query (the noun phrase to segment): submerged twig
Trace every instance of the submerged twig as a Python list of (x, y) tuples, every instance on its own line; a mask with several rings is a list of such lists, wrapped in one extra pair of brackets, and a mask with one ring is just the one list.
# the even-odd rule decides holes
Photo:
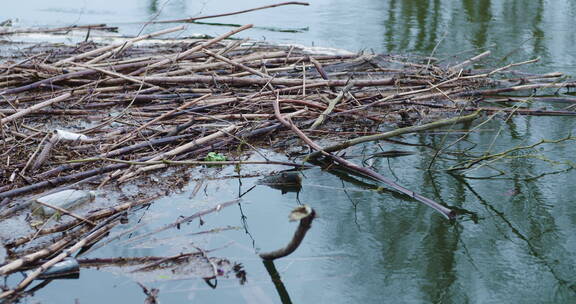
[(61, 261), (86, 245), (90, 244), (94, 240), (98, 238), (115, 226), (117, 223), (112, 221), (112, 222), (106, 224), (96, 228), (95, 230), (80, 240), (68, 249), (65, 250), (61, 253), (40, 266), (36, 270), (32, 272), (22, 281), (14, 288), (4, 292), (0, 295), (0, 299), (6, 298), (13, 295), (27, 287), (33, 280), (50, 267), (57, 263)]

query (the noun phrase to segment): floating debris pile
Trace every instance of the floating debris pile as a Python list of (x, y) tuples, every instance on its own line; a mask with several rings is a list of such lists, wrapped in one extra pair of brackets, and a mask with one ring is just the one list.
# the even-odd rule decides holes
[[(547, 111), (516, 108), (479, 107), (485, 96), (521, 90), (567, 87), (570, 83), (550, 81), (563, 76), (558, 73), (496, 81), (492, 76), (515, 65), (511, 65), (490, 71), (462, 70), (466, 66), (487, 55), (483, 54), (457, 65), (443, 68), (433, 64), (433, 58), (413, 58), (402, 56), (364, 54), (312, 55), (297, 47), (280, 47), (243, 41), (227, 41), (223, 40), (251, 26), (245, 26), (226, 34), (209, 40), (131, 47), (139, 38), (115, 45), (99, 46), (87, 42), (74, 47), (57, 47), (18, 61), (5, 61), (0, 67), (0, 87), (4, 153), (0, 156), (4, 164), (0, 180), (0, 197), (6, 198), (113, 172), (108, 178), (122, 182), (144, 172), (167, 167), (170, 160), (202, 160), (209, 152), (235, 150), (238, 143), (260, 141), (270, 134), (283, 128), (275, 118), (272, 104), (277, 99), (281, 104), (281, 113), (302, 127), (337, 135), (340, 131), (348, 137), (359, 131), (377, 132), (381, 125), (409, 126), (465, 111), (507, 111), (519, 114), (539, 114)], [(66, 142), (51, 133), (64, 131), (82, 134), (82, 138)], [(150, 37), (170, 32), (165, 30), (146, 36)], [(149, 166), (133, 167), (147, 161)], [(494, 88), (506, 83), (512, 86)], [(557, 111), (549, 114), (570, 114)]]

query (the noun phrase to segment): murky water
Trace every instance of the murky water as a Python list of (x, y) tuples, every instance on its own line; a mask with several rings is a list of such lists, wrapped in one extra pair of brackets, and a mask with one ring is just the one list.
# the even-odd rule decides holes
[[(576, 236), (576, 208), (574, 202), (576, 172), (566, 169), (574, 166), (576, 149), (573, 141), (542, 145), (515, 153), (513, 158), (502, 158), (486, 166), (466, 172), (467, 179), (443, 171), (465, 159), (460, 153), (432, 160), (437, 148), (446, 147), (462, 135), (455, 133), (427, 133), (407, 136), (402, 140), (423, 146), (409, 147), (382, 143), (384, 149), (402, 149), (417, 153), (394, 159), (377, 158), (370, 161), (379, 172), (424, 195), (469, 213), (456, 222), (450, 222), (420, 204), (389, 193), (379, 193), (316, 169), (306, 171), (301, 194), (281, 192), (261, 185), (246, 194), (241, 203), (204, 217), (202, 227), (196, 222), (155, 235), (158, 241), (129, 243), (127, 237), (91, 253), (89, 257), (168, 255), (194, 250), (195, 246), (207, 249), (221, 248), (211, 254), (243, 263), (249, 282), (241, 287), (235, 278), (221, 280), (214, 291), (199, 279), (181, 280), (159, 277), (147, 285), (159, 288), (162, 303), (208, 302), (213, 303), (278, 303), (282, 301), (256, 253), (284, 246), (296, 225), (287, 222), (288, 212), (301, 201), (314, 207), (320, 215), (303, 244), (296, 253), (275, 263), (293, 303), (573, 303), (576, 298)], [(572, 1), (409, 0), (365, 1), (320, 0), (311, 2), (311, 7), (293, 6), (210, 20), (223, 23), (254, 23), (258, 28), (241, 33), (240, 37), (264, 38), (274, 42), (326, 46), (353, 50), (372, 49), (377, 52), (416, 53), (449, 60), (454, 53), (465, 59), (488, 49), (494, 52), (487, 64), (499, 65), (541, 56), (541, 62), (534, 69), (541, 71), (562, 71), (573, 75), (576, 62), (574, 21), (576, 17), (576, 2)], [(59, 26), (74, 23), (106, 23), (120, 26), (121, 33), (135, 35), (143, 26), (127, 22), (211, 14), (270, 4), (266, 1), (59, 1), (55, 3), (32, 1), (25, 5), (9, 4), (0, 11), (0, 21), (15, 17), (21, 25)], [(484, 125), (465, 140), (449, 147), (447, 152), (496, 153), (518, 146), (529, 146), (543, 139), (561, 139), (576, 129), (574, 118), (518, 116), (508, 120), (500, 117)], [(81, 280), (55, 281), (37, 292), (29, 302), (70, 303), (77, 297), (81, 303), (124, 302), (141, 302), (145, 297), (129, 275), (109, 270), (82, 270)], [(136, 214), (129, 225), (142, 224), (144, 233), (215, 204), (236, 198), (257, 182), (255, 178), (204, 182), (194, 196), (196, 183), (190, 184), (183, 192), (161, 200), (149, 209)], [(217, 34), (227, 31), (228, 27), (193, 24), (180, 37), (198, 33)], [(230, 230), (198, 236), (189, 234), (232, 225)], [(367, 145), (363, 151), (368, 154), (381, 151), (377, 145)], [(563, 108), (566, 104), (541, 104), (542, 108)], [(176, 241), (166, 244), (158, 243), (168, 237), (181, 237)], [(167, 26), (145, 26), (146, 33)], [(298, 32), (270, 31), (291, 29)], [(223, 173), (234, 174), (228, 167)]]

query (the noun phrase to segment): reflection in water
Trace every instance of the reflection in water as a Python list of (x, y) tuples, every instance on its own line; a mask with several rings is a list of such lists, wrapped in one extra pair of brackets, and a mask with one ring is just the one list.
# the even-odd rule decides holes
[(482, 49), (486, 47), (488, 30), (492, 18), (491, 9), (491, 0), (481, 0), (477, 1), (469, 0), (464, 0), (463, 3), (463, 7), (469, 22), (476, 25), (476, 30), (473, 31), (473, 37), (472, 42), (475, 47), (479, 49)]
[[(545, 255), (538, 253), (540, 249), (547, 251), (546, 249), (554, 249), (558, 251), (553, 253), (556, 254), (565, 255), (562, 247), (556, 248), (555, 244), (558, 240), (555, 240), (550, 244), (552, 248), (543, 247), (534, 245), (532, 240), (524, 235), (522, 233), (519, 229), (515, 227), (512, 221), (507, 218), (506, 214), (500, 211), (488, 202), (465, 181), (460, 181), (468, 190), (473, 193), (476, 198), (494, 214), (498, 216), (502, 221), (516, 237), (526, 243), (529, 254), (538, 260), (541, 264), (545, 265), (548, 270), (560, 286), (570, 289), (574, 292), (576, 292), (576, 285), (570, 283), (570, 275), (566, 276), (563, 270), (558, 268), (556, 263), (548, 261)], [(545, 232), (539, 231), (533, 231), (537, 233), (534, 237), (534, 241), (541, 242)]]
[[(436, 200), (460, 206), (478, 214), (478, 222), (462, 220), (452, 223), (440, 220), (421, 208), (391, 197), (385, 198), (361, 192), (353, 193), (354, 200), (361, 202), (356, 208), (361, 231), (356, 231), (351, 224), (350, 208), (343, 207), (319, 211), (326, 217), (339, 219), (337, 223), (328, 223), (327, 234), (331, 240), (324, 242), (325, 251), (347, 248), (345, 252), (358, 255), (353, 261), (333, 263), (341, 271), (357, 274), (354, 278), (370, 283), (352, 286), (353, 280), (344, 280), (337, 285), (344, 290), (356, 293), (351, 302), (377, 302), (368, 295), (392, 298), (395, 302), (494, 303), (510, 302), (510, 296), (526, 299), (531, 303), (569, 303), (576, 295), (573, 251), (576, 243), (571, 232), (575, 227), (573, 219), (576, 213), (570, 198), (576, 187), (572, 185), (560, 188), (555, 184), (558, 177), (547, 176), (534, 180), (524, 179), (553, 169), (546, 163), (519, 158), (492, 163), (506, 173), (505, 179), (472, 180), (456, 179), (439, 170), (427, 174), (415, 168), (428, 168), (429, 157), (405, 161), (409, 157), (396, 159), (395, 171), (401, 181), (410, 180), (413, 188)], [(576, 124), (572, 119), (554, 119), (550, 126), (550, 118), (517, 117), (508, 125), (494, 122), (486, 128), (503, 128), (500, 137), (494, 138), (494, 132), (484, 132), (472, 135), (469, 143), (463, 143), (453, 149), (462, 150), (473, 144), (478, 146), (471, 152), (482, 152), (491, 147), (493, 152), (506, 150), (512, 147), (536, 141), (541, 137), (556, 138), (574, 128)], [(548, 158), (560, 160), (574, 152), (572, 143), (534, 151)], [(419, 135), (420, 143), (442, 142), (441, 136)], [(446, 168), (455, 161), (443, 159), (434, 165), (438, 168)], [(563, 180), (571, 180), (575, 174), (572, 169), (561, 174)], [(373, 164), (383, 173), (390, 171), (385, 162)], [(354, 271), (355, 268), (377, 270), (373, 271)], [(563, 126), (564, 132), (555, 127)]]
[(148, 7), (148, 9), (149, 13), (153, 14), (158, 12), (158, 0), (150, 0)]
[(351, 44), (361, 48), (370, 48), (379, 51), (398, 53), (413, 52), (428, 56), (437, 47), (436, 54), (442, 57), (465, 51), (464, 57), (477, 54), (487, 49), (493, 51), (493, 60), (520, 60), (541, 56), (543, 61), (543, 65), (571, 73), (576, 63), (576, 54), (572, 50), (571, 43), (576, 37), (574, 31), (567, 30), (575, 13), (575, 5), (573, 1), (546, 2), (541, 0), (535, 1), (524, 1), (466, 0), (458, 1), (424, 0), (395, 0), (385, 1), (359, 1), (371, 10), (371, 14), (359, 13), (356, 17), (354, 9), (344, 14), (339, 7), (345, 5), (340, 1), (330, 1), (336, 5), (325, 6), (335, 23), (340, 22), (342, 17), (363, 19), (361, 23), (351, 28), (336, 28), (333, 32), (324, 34), (332, 36), (338, 41), (337, 46), (344, 47)]
[(275, 266), (274, 261), (268, 260), (262, 260), (263, 263), (278, 293), (280, 299), (283, 304), (291, 304), (292, 302), (289, 294)]

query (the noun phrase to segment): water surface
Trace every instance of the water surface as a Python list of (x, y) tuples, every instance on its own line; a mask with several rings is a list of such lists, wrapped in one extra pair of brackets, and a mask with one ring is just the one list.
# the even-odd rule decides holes
[[(464, 158), (458, 154), (435, 160), (429, 170), (435, 151), (457, 140), (462, 134), (424, 133), (403, 137), (403, 141), (422, 145), (408, 147), (382, 143), (383, 149), (409, 150), (416, 154), (400, 158), (371, 160), (371, 164), (381, 173), (430, 198), (469, 213), (453, 223), (418, 203), (389, 192), (378, 193), (317, 169), (305, 171), (303, 188), (299, 196), (259, 185), (243, 197), (243, 202), (204, 218), (205, 225), (192, 224), (160, 234), (156, 237), (181, 236), (187, 241), (168, 246), (119, 243), (98, 249), (89, 257), (171, 255), (199, 246), (206, 249), (224, 247), (213, 254), (243, 263), (248, 275), (248, 283), (241, 287), (235, 278), (221, 281), (214, 291), (199, 279), (173, 281), (161, 278), (148, 285), (160, 288), (160, 301), (167, 303), (182, 303), (193, 300), (204, 302), (277, 303), (281, 301), (256, 252), (282, 247), (296, 225), (287, 222), (287, 214), (300, 201), (311, 205), (321, 214), (303, 244), (296, 253), (276, 263), (292, 301), (299, 303), (573, 303), (576, 296), (575, 250), (576, 208), (574, 202), (576, 172), (566, 169), (574, 165), (576, 149), (573, 141), (539, 146), (466, 173), (467, 179), (443, 171)], [(576, 16), (576, 1), (418, 0), (362, 1), (318, 0), (308, 6), (289, 6), (209, 21), (240, 24), (254, 23), (256, 28), (237, 35), (280, 43), (323, 46), (352, 50), (430, 55), (446, 61), (461, 60), (490, 49), (493, 55), (483, 63), (492, 67), (539, 57), (541, 61), (526, 71), (559, 71), (573, 74), (576, 63), (574, 20)], [(127, 35), (154, 31), (167, 26), (130, 24), (134, 21), (161, 20), (219, 13), (270, 4), (266, 1), (133, 1), (29, 1), (25, 4), (3, 4), (0, 19), (16, 18), (19, 26), (59, 26), (75, 24), (102, 23), (120, 26), (120, 33)], [(531, 145), (542, 139), (557, 139), (567, 136), (576, 126), (574, 118), (516, 116), (510, 119), (497, 117), (464, 140), (447, 148), (447, 152), (497, 153), (519, 146)], [(77, 297), (81, 303), (124, 302), (142, 301), (144, 297), (139, 287), (123, 273), (111, 271), (83, 270), (81, 280), (58, 281), (37, 292), (35, 298), (45, 303), (70, 303)], [(175, 220), (180, 215), (189, 215), (211, 204), (233, 199), (256, 183), (256, 178), (205, 182), (199, 194), (193, 196), (194, 182), (181, 192), (159, 201), (149, 209), (135, 214), (132, 223), (142, 220), (146, 225), (145, 232)], [(231, 27), (191, 24), (180, 37), (200, 33), (215, 35), (228, 31)], [(201, 237), (192, 237), (185, 234), (230, 225), (239, 228)], [(380, 151), (380, 146), (369, 144), (353, 153), (374, 153)], [(542, 107), (560, 109), (568, 104), (538, 104)], [(298, 32), (270, 31), (295, 28)], [(221, 174), (234, 174), (230, 168)]]

